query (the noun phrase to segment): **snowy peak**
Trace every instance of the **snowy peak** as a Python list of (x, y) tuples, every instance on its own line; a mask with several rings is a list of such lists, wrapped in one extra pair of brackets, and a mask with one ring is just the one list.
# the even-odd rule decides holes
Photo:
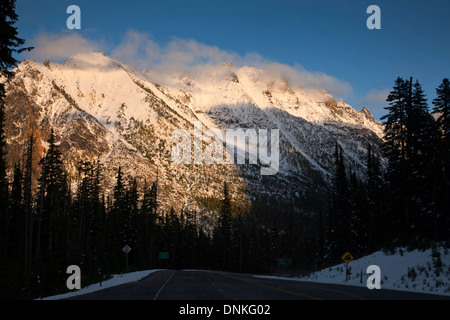
[(61, 66), (70, 69), (82, 69), (96, 71), (104, 71), (108, 69), (112, 69), (121, 68), (121, 64), (119, 62), (112, 59), (103, 53), (93, 52), (91, 53), (81, 53), (73, 56), (61, 64)]
[[(178, 73), (155, 70), (141, 72), (102, 53), (77, 54), (63, 63), (24, 61), (16, 68), (16, 75), (8, 86), (7, 107), (10, 120), (7, 125), (8, 141), (11, 151), (9, 161), (12, 166), (21, 152), (30, 131), (35, 131), (39, 137), (37, 144), (42, 157), (50, 129), (54, 129), (70, 174), (75, 178), (77, 161), (98, 159), (104, 164), (106, 181), (105, 189), (111, 188), (118, 166), (125, 168), (126, 174), (148, 181), (154, 181), (158, 168), (164, 205), (178, 208), (186, 206), (202, 207), (221, 194), (222, 182), (229, 181), (238, 202), (247, 203), (262, 197), (281, 197), (293, 203), (303, 200), (318, 192), (325, 192), (334, 169), (334, 150), (336, 142), (342, 146), (349, 165), (364, 179), (367, 144), (371, 144), (375, 153), (380, 147), (382, 131), (381, 124), (375, 121), (368, 110), (357, 111), (343, 101), (336, 102), (330, 94), (322, 90), (315, 91), (292, 87), (287, 80), (260, 69), (248, 66), (239, 68), (230, 63), (193, 68), (190, 73)], [(185, 129), (192, 133), (196, 121), (202, 122), (204, 132), (210, 129), (278, 129), (280, 134), (280, 166), (277, 176), (261, 178), (258, 165), (215, 164), (211, 165), (177, 165), (170, 159), (175, 142), (171, 136), (177, 129)]]
[[(312, 123), (335, 122), (364, 127), (372, 131), (380, 138), (383, 136), (381, 123), (377, 122), (366, 108), (358, 112), (343, 101), (336, 102), (331, 94), (323, 90), (306, 90), (300, 87), (295, 88), (291, 87), (287, 80), (281, 77), (271, 74), (264, 70), (246, 66), (238, 69), (232, 63), (225, 63), (216, 67), (206, 67), (201, 73), (172, 77), (172, 81), (165, 81), (164, 91), (183, 100), (187, 96), (195, 109), (203, 113), (224, 105), (233, 106), (254, 105), (261, 109), (275, 108), (284, 110), (296, 117), (300, 117)], [(153, 76), (150, 80), (155, 80)]]

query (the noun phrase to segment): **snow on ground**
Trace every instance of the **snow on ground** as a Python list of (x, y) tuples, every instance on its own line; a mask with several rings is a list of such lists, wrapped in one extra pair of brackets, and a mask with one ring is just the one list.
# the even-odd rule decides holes
[[(370, 275), (366, 273), (367, 267), (371, 265), (379, 265), (381, 272), (381, 289), (388, 289), (446, 295), (450, 297), (450, 253), (448, 249), (441, 247), (437, 250), (440, 254), (440, 260), (432, 256), (432, 250), (430, 249), (424, 251), (416, 250), (409, 251), (405, 248), (397, 248), (393, 254), (379, 251), (367, 256), (351, 261), (348, 266), (350, 274), (346, 283), (346, 264), (344, 263), (316, 272), (304, 277), (292, 278), (274, 276), (254, 275), (254, 277), (271, 278), (347, 285), (360, 286), (366, 286), (366, 281)], [(154, 269), (124, 274), (115, 275), (110, 279), (101, 284), (94, 284), (73, 292), (45, 298), (42, 300), (55, 300), (68, 298), (139, 280), (162, 269)]]
[[(346, 264), (344, 263), (313, 273), (305, 277), (296, 278), (294, 280), (358, 286), (366, 286), (366, 281), (370, 275), (365, 272), (370, 265), (379, 265), (381, 272), (381, 289), (388, 289), (446, 295), (450, 296), (450, 254), (448, 249), (440, 247), (439, 249), (442, 266), (440, 268), (438, 259), (432, 257), (432, 249), (423, 251), (417, 250), (409, 251), (405, 248), (397, 248), (394, 254), (388, 254), (382, 251), (379, 251), (367, 256), (351, 261), (348, 266), (350, 273), (348, 280), (345, 282), (346, 274)], [(277, 277), (280, 279), (293, 280), (293, 278), (287, 278)]]
[(120, 274), (114, 275), (111, 279), (104, 281), (100, 286), (100, 283), (90, 285), (79, 290), (74, 291), (54, 296), (43, 298), (43, 300), (56, 300), (69, 298), (74, 296), (81, 295), (97, 291), (116, 286), (131, 282), (140, 280), (155, 272), (159, 271), (161, 269), (152, 269), (154, 270), (139, 271), (126, 274)]

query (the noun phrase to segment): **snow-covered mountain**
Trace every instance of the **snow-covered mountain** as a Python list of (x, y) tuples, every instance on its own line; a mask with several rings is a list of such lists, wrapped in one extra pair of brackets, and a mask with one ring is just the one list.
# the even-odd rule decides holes
[[(40, 159), (47, 146), (46, 142), (53, 127), (71, 178), (76, 182), (76, 165), (80, 160), (102, 161), (104, 169), (105, 191), (114, 183), (118, 167), (122, 167), (127, 175), (151, 182), (155, 180), (157, 171), (159, 175), (159, 201), (164, 206), (178, 209), (188, 207), (205, 208), (215, 203), (222, 195), (223, 181), (228, 181), (235, 203), (242, 209), (257, 198), (274, 199), (279, 203), (297, 203), (299, 208), (306, 210), (308, 205), (319, 205), (327, 191), (327, 185), (334, 169), (334, 154), (336, 141), (343, 149), (348, 167), (364, 179), (367, 147), (369, 142), (377, 153), (381, 142), (382, 127), (364, 107), (360, 112), (341, 101), (336, 102), (330, 94), (324, 91), (292, 88), (286, 80), (271, 76), (263, 70), (250, 67), (238, 68), (229, 63), (212, 67), (201, 75), (177, 74), (152, 71), (141, 71), (99, 53), (75, 55), (63, 63), (22, 61), (15, 70), (16, 75), (7, 86), (6, 111), (7, 116), (8, 160), (11, 166), (21, 158), (31, 131), (37, 136), (36, 149)], [(210, 129), (258, 129), (279, 130), (279, 167), (276, 175), (264, 176), (260, 174), (260, 165), (244, 164), (175, 164), (171, 156), (173, 147), (178, 143), (172, 139), (173, 132), (181, 128), (194, 134), (194, 124), (200, 122), (204, 132)]]

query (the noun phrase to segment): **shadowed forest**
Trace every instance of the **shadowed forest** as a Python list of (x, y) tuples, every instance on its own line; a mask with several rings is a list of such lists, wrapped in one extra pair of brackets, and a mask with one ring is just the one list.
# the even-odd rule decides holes
[[(428, 248), (438, 241), (449, 244), (450, 206), (450, 82), (446, 77), (436, 90), (436, 97), (430, 105), (418, 80), (397, 77), (387, 100), (389, 104), (382, 119), (384, 126), (384, 156), (389, 163), (386, 169), (380, 165), (381, 160), (372, 153), (372, 147), (367, 144), (366, 179), (362, 182), (345, 164), (345, 154), (336, 142), (334, 176), (330, 185), (326, 210), (307, 215), (275, 201), (268, 203), (264, 199), (256, 200), (248, 211), (242, 212), (233, 205), (233, 197), (224, 181), (222, 198), (209, 210), (214, 222), (210, 225), (201, 224), (203, 212), (163, 210), (158, 207), (158, 180), (139, 184), (135, 178), (123, 176), (122, 168), (118, 169), (112, 192), (107, 193), (102, 188), (102, 167), (99, 162), (85, 161), (79, 163), (77, 185), (73, 189), (52, 131), (45, 155), (40, 161), (39, 176), (33, 177), (32, 162), (36, 156), (34, 135), (29, 136), (26, 153), (9, 169), (6, 164), (7, 138), (4, 128), (6, 119), (4, 101), (6, 95), (4, 83), (0, 83), (0, 275), (1, 299), (31, 299), (66, 292), (67, 266), (78, 265), (81, 269), (83, 286), (104, 280), (116, 273), (157, 268), (194, 268), (259, 273), (303, 274), (338, 263), (346, 251), (358, 257), (380, 250), (402, 245), (412, 248)], [(22, 48), (25, 42), (19, 38), (13, 25), (17, 20), (13, 2), (4, 8), (8, 23), (2, 20), (1, 76), (10, 79), (15, 75), (9, 70), (18, 63), (12, 55), (31, 48)], [(126, 245), (131, 248), (127, 258), (122, 248)], [(33, 179), (38, 179), (37, 187), (32, 186)], [(301, 209), (302, 203), (293, 204)]]

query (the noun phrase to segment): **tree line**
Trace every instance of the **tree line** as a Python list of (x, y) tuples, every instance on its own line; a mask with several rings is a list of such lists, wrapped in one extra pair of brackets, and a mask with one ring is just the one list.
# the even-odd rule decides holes
[[(151, 268), (203, 268), (247, 272), (272, 272), (289, 268), (306, 272), (340, 262), (340, 256), (348, 250), (356, 257), (390, 246), (426, 247), (432, 241), (449, 241), (450, 147), (450, 82), (445, 78), (436, 90), (432, 113), (419, 82), (398, 77), (388, 97), (387, 114), (382, 118), (384, 126), (383, 153), (388, 162), (386, 168), (368, 145), (366, 177), (362, 181), (345, 164), (345, 153), (337, 141), (335, 148), (335, 170), (327, 203), (321, 211), (311, 214), (302, 212), (300, 203), (287, 204), (265, 198), (254, 201), (249, 212), (242, 212), (234, 206), (232, 196), (225, 181), (222, 198), (215, 209), (216, 222), (209, 227), (200, 223), (203, 212), (164, 210), (158, 207), (158, 180), (139, 185), (136, 179), (124, 177), (122, 169), (118, 167), (115, 186), (109, 195), (102, 190), (102, 165), (98, 162), (85, 161), (78, 163), (78, 184), (73, 191), (52, 131), (48, 142), (48, 149), (41, 160), (37, 189), (32, 186), (35, 136), (30, 135), (24, 156), (14, 164), (12, 178), (7, 177), (4, 99), (6, 95), (4, 82), (0, 82), (0, 298), (34, 298), (65, 291), (66, 269), (72, 263), (81, 267), (83, 285), (104, 280), (110, 275), (128, 271), (122, 246), (128, 245), (133, 249), (129, 254), (129, 271)], [(14, 0), (3, 2), (1, 18), (0, 76), (10, 79), (14, 74), (11, 70), (18, 62), (12, 55), (32, 48), (23, 48), (25, 41), (19, 37), (14, 25), (18, 20)], [(292, 266), (280, 265), (279, 258), (289, 258)], [(160, 260), (159, 252), (168, 252), (168, 259)]]
[(430, 247), (430, 241), (448, 241), (450, 222), (450, 114), (450, 82), (446, 77), (436, 90), (436, 98), (432, 100), (433, 106), (431, 110), (420, 82), (398, 77), (387, 98), (389, 106), (385, 108), (387, 112), (382, 118), (384, 131), (382, 151), (388, 166), (382, 166), (378, 157), (374, 155), (369, 145), (367, 155), (367, 178), (363, 185), (345, 168), (342, 149), (337, 145), (335, 154), (336, 160), (336, 169), (329, 213), (327, 237), (329, 241), (327, 249), (333, 248), (332, 252), (340, 253), (346, 248), (351, 248), (356, 253), (372, 252), (382, 246), (403, 245), (417, 248)]
[[(433, 112), (429, 111), (420, 83), (398, 78), (387, 100), (390, 104), (384, 117), (385, 133), (383, 149), (388, 163), (386, 168), (368, 145), (366, 179), (361, 180), (345, 166), (345, 153), (337, 141), (335, 148), (335, 170), (328, 203), (323, 210), (312, 215), (299, 213), (302, 204), (286, 205), (273, 201), (256, 200), (249, 212), (241, 212), (235, 207), (225, 181), (222, 198), (213, 212), (216, 219), (214, 225), (206, 226), (199, 222), (204, 212), (163, 210), (158, 205), (158, 179), (139, 185), (136, 179), (123, 176), (122, 168), (118, 168), (115, 185), (108, 195), (102, 189), (102, 166), (99, 162), (83, 161), (78, 164), (77, 187), (72, 189), (52, 130), (48, 142), (48, 149), (39, 163), (41, 171), (34, 191), (32, 184), (32, 168), (35, 138), (31, 136), (23, 159), (14, 165), (12, 181), (7, 180), (5, 157), (4, 107), (0, 108), (0, 169), (1, 267), (2, 291), (5, 296), (33, 297), (54, 294), (65, 290), (66, 268), (73, 264), (80, 266), (84, 284), (101, 281), (113, 273), (126, 272), (125, 253), (121, 250), (126, 244), (132, 248), (129, 257), (129, 270), (156, 268), (202, 268), (249, 272), (273, 272), (286, 267), (306, 272), (340, 262), (341, 255), (348, 250), (357, 257), (394, 245), (425, 247), (432, 241), (448, 241), (449, 211), (449, 165), (450, 147), (449, 124), (450, 86), (448, 78), (438, 87)], [(291, 267), (279, 265), (279, 258), (291, 258)], [(160, 259), (159, 252), (168, 252), (168, 259)]]
[[(83, 161), (78, 163), (78, 178), (73, 191), (52, 129), (48, 141), (48, 148), (39, 163), (41, 168), (36, 189), (32, 187), (33, 158), (35, 154), (35, 138), (30, 136), (23, 160), (15, 163), (11, 182), (5, 176), (4, 202), (0, 208), (1, 230), (0, 280), (2, 287), (2, 298), (33, 298), (51, 295), (66, 291), (67, 266), (78, 265), (82, 273), (82, 285), (102, 281), (113, 274), (155, 268), (191, 268), (257, 272), (267, 272), (277, 267), (276, 258), (296, 256), (295, 266), (310, 270), (314, 264), (309, 255), (314, 253), (314, 244), (308, 244), (309, 250), (305, 250), (306, 239), (299, 237), (306, 225), (295, 213), (279, 210), (276, 215), (275, 208), (255, 204), (251, 212), (241, 212), (234, 204), (226, 182), (224, 182), (222, 199), (208, 213), (189, 210), (176, 211), (172, 209), (166, 211), (160, 208), (158, 197), (158, 179), (140, 185), (135, 178), (124, 176), (122, 168), (118, 168), (114, 186), (108, 194), (102, 188), (102, 166), (99, 162)], [(202, 214), (213, 214), (216, 222), (211, 225), (202, 225)], [(131, 248), (127, 261), (123, 248), (126, 244)], [(289, 230), (285, 230), (280, 221), (288, 221)], [(159, 259), (162, 252), (168, 252), (168, 259)], [(4, 154), (0, 154), (0, 159), (5, 160)], [(4, 114), (1, 108), (0, 121)]]

